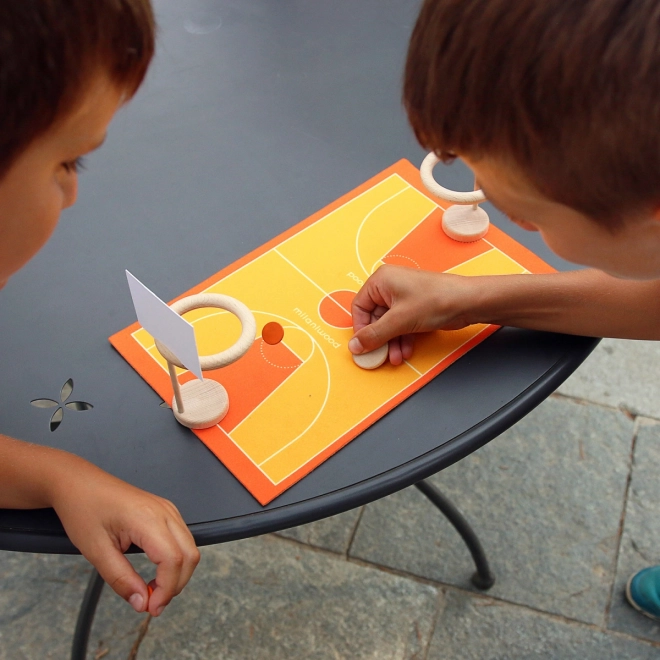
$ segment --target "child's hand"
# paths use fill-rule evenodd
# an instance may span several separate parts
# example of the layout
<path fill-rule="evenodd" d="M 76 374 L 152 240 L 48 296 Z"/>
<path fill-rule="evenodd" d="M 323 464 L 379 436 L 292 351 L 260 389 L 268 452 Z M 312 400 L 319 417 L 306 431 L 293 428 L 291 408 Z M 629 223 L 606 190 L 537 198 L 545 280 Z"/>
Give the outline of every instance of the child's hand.
<path fill-rule="evenodd" d="M 468 292 L 469 278 L 454 275 L 440 274 L 403 267 L 386 265 L 379 268 L 365 283 L 354 299 L 352 306 L 354 334 L 348 345 L 350 351 L 355 354 L 374 350 L 389 341 L 389 360 L 396 366 L 413 355 L 414 333 L 425 332 L 438 329 L 457 330 L 470 324 L 464 312 L 465 301 L 473 294 Z"/>
<path fill-rule="evenodd" d="M 173 597 L 179 594 L 190 578 L 201 556 L 189 531 L 175 506 L 169 501 L 132 486 L 78 458 L 75 462 L 75 472 L 54 482 L 53 505 L 71 541 L 96 568 L 104 580 L 119 595 L 130 603 L 137 612 L 147 611 L 157 617 Z M 123 554 L 132 543 L 140 547 L 157 567 L 153 593 L 149 598 L 147 585 Z"/>

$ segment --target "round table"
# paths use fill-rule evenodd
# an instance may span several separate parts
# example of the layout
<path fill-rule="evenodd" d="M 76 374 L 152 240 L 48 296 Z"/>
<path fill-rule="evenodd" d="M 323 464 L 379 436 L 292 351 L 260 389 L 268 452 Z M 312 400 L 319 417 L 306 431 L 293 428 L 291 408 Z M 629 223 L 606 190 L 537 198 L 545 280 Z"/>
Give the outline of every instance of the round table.
<path fill-rule="evenodd" d="M 143 89 L 113 122 L 105 146 L 88 159 L 88 171 L 81 175 L 79 202 L 65 213 L 48 246 L 0 293 L 0 331 L 4 372 L 0 433 L 71 451 L 135 485 L 174 501 L 200 545 L 229 541 L 305 523 L 356 507 L 417 483 L 481 447 L 529 412 L 571 374 L 595 346 L 598 340 L 506 328 L 500 330 L 266 507 L 260 505 L 190 431 L 178 425 L 153 391 L 111 347 L 106 338 L 135 320 L 123 269 L 127 268 L 168 301 L 405 156 L 419 166 L 425 154 L 415 143 L 401 106 L 401 77 L 407 42 L 418 9 L 404 0 L 336 0 L 331 3 L 210 0 L 156 0 L 155 5 L 160 28 L 158 52 Z M 4 511 L 0 511 L 0 549 L 52 553 L 75 552 L 53 511 Z M 50 431 L 50 411 L 29 404 L 36 398 L 57 399 L 66 380 L 74 380 L 70 399 L 93 404 L 93 410 L 65 410 L 61 425 Z M 559 269 L 570 268 L 547 250 L 538 236 L 520 231 L 486 203 L 491 220 Z M 435 169 L 435 175 L 448 189 L 471 190 L 472 174 L 460 165 Z"/>

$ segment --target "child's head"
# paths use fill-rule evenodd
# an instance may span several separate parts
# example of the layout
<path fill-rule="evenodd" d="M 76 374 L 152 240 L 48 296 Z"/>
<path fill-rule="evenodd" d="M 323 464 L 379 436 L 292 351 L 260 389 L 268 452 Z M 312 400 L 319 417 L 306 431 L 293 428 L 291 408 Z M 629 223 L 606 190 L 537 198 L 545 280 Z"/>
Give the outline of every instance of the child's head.
<path fill-rule="evenodd" d="M 412 126 L 420 142 L 446 160 L 458 154 L 473 168 L 487 196 L 515 219 L 540 230 L 551 248 L 568 259 L 630 277 L 660 277 L 660 241 L 660 129 L 660 3 L 656 0 L 445 0 L 426 0 L 411 39 L 405 76 L 404 101 Z"/>
<path fill-rule="evenodd" d="M 154 51 L 154 20 L 149 0 L 3 0 L 0 4 L 0 286 L 35 254 L 54 230 L 61 210 L 74 203 L 77 189 L 76 168 L 82 155 L 98 147 L 117 108 L 134 94 L 143 79 Z"/>

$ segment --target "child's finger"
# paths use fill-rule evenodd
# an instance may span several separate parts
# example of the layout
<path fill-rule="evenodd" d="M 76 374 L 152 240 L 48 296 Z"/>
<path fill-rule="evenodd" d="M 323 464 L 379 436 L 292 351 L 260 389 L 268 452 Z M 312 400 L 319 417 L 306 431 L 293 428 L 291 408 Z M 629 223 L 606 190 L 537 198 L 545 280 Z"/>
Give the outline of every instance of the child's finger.
<path fill-rule="evenodd" d="M 354 334 L 353 338 L 349 341 L 348 348 L 352 353 L 357 354 L 377 349 L 388 341 L 393 339 L 401 335 L 408 334 L 410 319 L 403 315 L 396 309 L 391 309 L 379 319 L 363 327 Z"/>
<path fill-rule="evenodd" d="M 401 342 L 401 347 L 402 357 L 405 361 L 411 358 L 413 353 L 415 338 L 415 334 L 406 334 L 401 336 L 400 340 Z"/>
<path fill-rule="evenodd" d="M 389 341 L 389 355 L 388 353 L 389 360 L 392 365 L 396 366 L 400 365 L 403 361 L 400 338 L 398 337 Z"/>
<path fill-rule="evenodd" d="M 94 565 L 103 579 L 116 593 L 130 604 L 136 612 L 144 612 L 147 608 L 149 599 L 147 585 L 128 560 L 109 540 L 108 543 L 101 546 L 95 554 L 85 554 L 86 558 Z"/>
<path fill-rule="evenodd" d="M 155 557 L 153 553 L 147 552 L 147 556 L 157 565 L 155 582 L 156 586 L 149 604 L 149 612 L 154 616 L 159 616 L 174 596 L 178 595 L 189 579 L 198 561 L 198 552 L 196 548 L 194 554 L 181 547 L 171 534 L 167 548 L 159 548 L 159 557 Z"/>
<path fill-rule="evenodd" d="M 159 616 L 165 608 L 178 593 L 178 583 L 180 568 L 175 562 L 169 561 L 165 561 L 157 565 L 156 577 L 153 581 L 153 592 L 150 597 L 148 605 L 148 610 L 151 615 L 155 616 Z"/>
<path fill-rule="evenodd" d="M 168 522 L 168 527 L 180 546 L 184 555 L 184 561 L 179 575 L 178 590 L 177 594 L 183 589 L 190 579 L 201 558 L 200 553 L 189 530 L 182 520 L 180 522 L 174 521 Z"/>
<path fill-rule="evenodd" d="M 385 344 L 389 340 L 380 329 L 385 329 L 382 322 L 377 322 L 365 326 L 355 333 L 349 342 L 348 347 L 351 353 L 358 354 L 374 350 Z"/>
<path fill-rule="evenodd" d="M 362 328 L 370 324 L 373 310 L 375 309 L 377 305 L 369 296 L 364 286 L 356 295 L 352 303 L 352 315 L 354 332 L 358 332 Z"/>
<path fill-rule="evenodd" d="M 378 283 L 383 279 L 380 268 L 375 274 L 371 276 L 365 285 L 360 289 L 353 300 L 351 312 L 353 317 L 353 323 L 354 331 L 356 332 L 373 321 L 374 316 L 378 317 L 382 316 L 389 307 L 388 301 L 381 290 L 382 286 Z"/>

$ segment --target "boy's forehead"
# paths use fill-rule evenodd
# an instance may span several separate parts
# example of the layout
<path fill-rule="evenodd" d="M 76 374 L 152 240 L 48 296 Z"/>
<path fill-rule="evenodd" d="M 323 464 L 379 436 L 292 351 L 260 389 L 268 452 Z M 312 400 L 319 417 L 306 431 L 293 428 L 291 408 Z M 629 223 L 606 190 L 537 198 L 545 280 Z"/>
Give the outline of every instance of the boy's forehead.
<path fill-rule="evenodd" d="M 529 213 L 552 209 L 559 207 L 565 208 L 563 204 L 547 196 L 537 189 L 516 165 L 491 157 L 484 157 L 476 161 L 465 160 L 474 172 L 479 185 L 488 199 L 502 211 L 509 214 L 522 212 Z"/>
<path fill-rule="evenodd" d="M 476 161 L 465 160 L 473 171 L 486 196 L 493 202 L 513 200 L 532 202 L 545 200 L 515 168 L 495 160 L 487 158 L 482 158 Z"/>
<path fill-rule="evenodd" d="M 108 124 L 123 101 L 123 91 L 119 89 L 106 78 L 100 76 L 92 80 L 91 84 L 86 87 L 79 101 L 75 104 L 73 109 L 54 125 L 50 135 L 53 139 L 72 148 L 88 151 L 98 148 L 105 139 Z"/>

